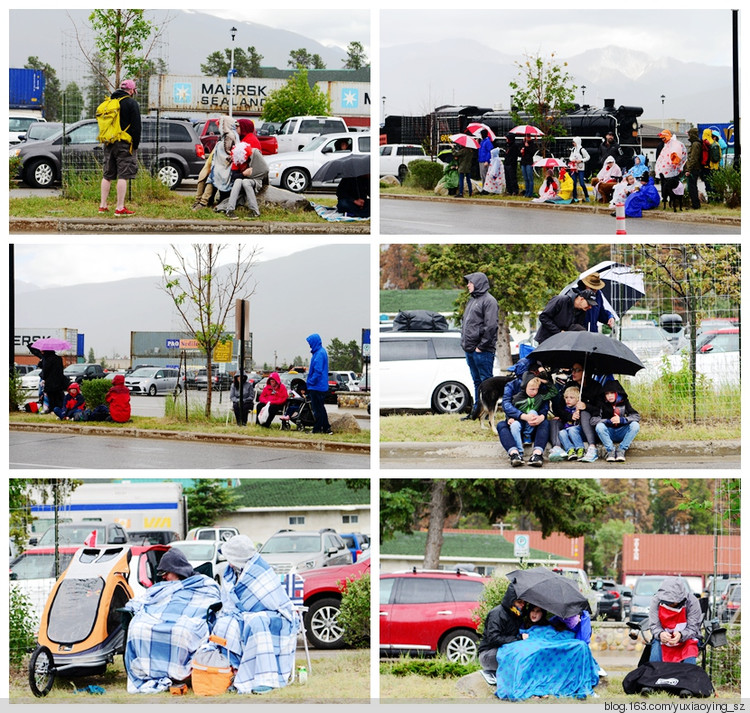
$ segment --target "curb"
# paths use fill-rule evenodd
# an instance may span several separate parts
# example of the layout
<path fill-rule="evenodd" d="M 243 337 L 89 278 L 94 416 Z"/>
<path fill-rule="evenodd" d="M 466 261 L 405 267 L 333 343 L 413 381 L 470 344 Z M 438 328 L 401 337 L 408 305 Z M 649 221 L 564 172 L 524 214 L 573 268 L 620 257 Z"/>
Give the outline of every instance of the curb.
<path fill-rule="evenodd" d="M 60 424 L 44 424 L 10 423 L 10 431 L 59 433 L 92 436 L 114 436 L 181 441 L 186 442 L 203 442 L 247 446 L 257 446 L 276 447 L 297 450 L 361 454 L 370 454 L 370 444 L 348 443 L 332 441 L 304 441 L 292 438 L 274 437 L 268 438 L 235 434 L 216 434 L 196 432 L 181 432 L 165 430 L 150 430 L 134 428 L 116 428 L 97 426 L 83 426 L 72 423 Z"/>
<path fill-rule="evenodd" d="M 382 442 L 380 446 L 380 457 L 382 461 L 391 458 L 407 458 L 440 457 L 470 459 L 493 459 L 506 455 L 498 442 L 489 443 L 465 442 L 404 443 L 392 442 Z M 679 447 L 680 455 L 697 457 L 706 456 L 718 457 L 723 456 L 741 456 L 741 440 L 736 440 L 708 441 L 680 441 L 675 444 L 662 441 L 640 442 L 627 454 L 629 460 L 658 456 L 674 456 L 675 446 Z"/>
<path fill-rule="evenodd" d="M 363 222 L 347 223 L 281 223 L 250 221 L 226 221 L 210 220 L 202 221 L 125 218 L 121 219 L 79 218 L 11 218 L 9 220 L 9 233 L 105 233 L 120 234 L 140 233 L 169 234 L 179 233 L 202 234 L 247 234 L 292 235 L 303 234 L 358 234 L 369 235 L 371 231 L 370 223 Z"/>
<path fill-rule="evenodd" d="M 611 215 L 612 210 L 608 205 L 591 203 L 563 204 L 533 203 L 500 199 L 464 198 L 458 200 L 449 196 L 418 196 L 402 194 L 380 194 L 381 199 L 411 200 L 443 202 L 455 204 L 494 205 L 511 208 L 526 208 L 548 210 L 562 210 Z M 641 220 L 664 220 L 691 223 L 707 223 L 741 227 L 741 218 L 705 215 L 691 210 L 685 213 L 675 214 L 669 211 L 652 211 L 644 211 Z"/>

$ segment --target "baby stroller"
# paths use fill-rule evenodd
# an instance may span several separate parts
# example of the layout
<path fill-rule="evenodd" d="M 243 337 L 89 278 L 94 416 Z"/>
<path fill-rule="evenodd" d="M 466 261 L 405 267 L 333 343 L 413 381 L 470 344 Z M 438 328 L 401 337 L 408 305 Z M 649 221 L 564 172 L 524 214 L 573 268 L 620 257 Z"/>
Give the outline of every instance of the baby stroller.
<path fill-rule="evenodd" d="M 314 415 L 312 409 L 311 403 L 306 391 L 306 382 L 302 379 L 293 379 L 290 385 L 290 391 L 291 395 L 287 402 L 284 416 L 281 419 L 281 426 L 282 430 L 291 430 L 291 424 L 295 425 L 297 430 L 305 431 L 308 428 L 312 429 L 314 426 Z"/>
<path fill-rule="evenodd" d="M 73 677 L 103 674 L 116 655 L 124 652 L 125 634 L 117 609 L 124 606 L 134 594 L 128 582 L 130 551 L 127 545 L 114 545 L 105 547 L 82 547 L 75 554 L 69 566 L 56 582 L 48 599 L 41 619 L 37 648 L 32 654 L 29 665 L 29 686 L 36 697 L 45 697 L 52 688 L 56 676 Z"/>

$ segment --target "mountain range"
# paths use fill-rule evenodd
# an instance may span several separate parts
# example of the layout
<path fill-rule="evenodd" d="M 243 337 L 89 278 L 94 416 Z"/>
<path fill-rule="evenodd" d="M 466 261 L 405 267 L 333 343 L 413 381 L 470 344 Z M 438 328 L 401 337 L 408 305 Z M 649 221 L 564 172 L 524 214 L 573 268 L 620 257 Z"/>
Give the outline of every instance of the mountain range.
<path fill-rule="evenodd" d="M 578 85 L 575 101 L 603 107 L 604 99 L 613 98 L 616 105 L 640 106 L 645 110 L 641 118 L 655 122 L 662 117 L 680 119 L 694 124 L 732 121 L 732 68 L 713 66 L 671 58 L 657 57 L 637 49 L 610 46 L 605 48 L 589 50 L 567 58 L 555 57 Z M 386 114 L 423 115 L 442 105 L 469 105 L 509 110 L 511 91 L 508 83 L 519 78 L 516 62 L 523 59 L 472 40 L 456 38 L 450 40 L 450 52 L 446 52 L 446 40 L 381 48 L 381 93 L 385 98 Z"/>
<path fill-rule="evenodd" d="M 258 263 L 254 268 L 250 286 L 255 285 L 255 292 L 250 298 L 250 330 L 252 335 L 255 363 L 291 362 L 295 356 L 309 357 L 309 348 L 305 340 L 310 333 L 319 332 L 326 346 L 333 338 L 360 343 L 362 329 L 370 326 L 369 245 L 334 244 L 314 247 L 283 257 Z M 93 348 L 97 357 L 130 354 L 130 331 L 184 331 L 172 301 L 162 290 L 160 276 L 154 275 L 110 282 L 92 283 L 42 289 L 28 283 L 15 282 L 15 326 L 21 328 L 69 328 L 85 334 L 85 352 Z M 228 330 L 233 331 L 234 317 L 232 312 L 228 321 Z"/>

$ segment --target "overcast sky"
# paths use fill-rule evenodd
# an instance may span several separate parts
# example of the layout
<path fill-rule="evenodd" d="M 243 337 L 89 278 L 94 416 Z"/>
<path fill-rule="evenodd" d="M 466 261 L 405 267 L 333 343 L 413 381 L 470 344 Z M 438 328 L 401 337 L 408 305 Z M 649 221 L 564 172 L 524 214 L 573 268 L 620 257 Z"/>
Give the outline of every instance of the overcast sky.
<path fill-rule="evenodd" d="M 385 11 L 381 13 L 380 43 L 382 47 L 455 38 L 468 38 L 495 48 L 504 53 L 518 54 L 556 51 L 561 58 L 578 54 L 585 50 L 615 45 L 641 50 L 655 56 L 665 56 L 723 66 L 731 65 L 731 10 L 694 10 L 684 4 L 678 5 L 672 10 L 638 10 L 639 2 L 628 2 L 625 10 L 557 9 L 529 10 L 472 10 L 462 9 L 425 11 L 421 10 Z M 477 59 L 477 71 L 481 73 L 481 55 Z M 722 2 L 713 2 L 710 7 L 721 7 Z M 710 5 L 702 2 L 701 7 Z"/>
<path fill-rule="evenodd" d="M 34 284 L 41 288 L 57 286 L 116 281 L 136 277 L 161 276 L 161 268 L 158 255 L 171 254 L 169 244 L 161 243 L 105 245 L 103 236 L 92 238 L 78 239 L 67 237 L 65 244 L 15 244 L 15 279 Z M 261 262 L 289 255 L 330 241 L 317 241 L 308 237 L 284 236 L 267 241 L 246 239 L 247 246 L 258 245 L 261 249 L 256 258 Z M 234 249 L 225 251 L 226 263 L 231 263 Z"/>

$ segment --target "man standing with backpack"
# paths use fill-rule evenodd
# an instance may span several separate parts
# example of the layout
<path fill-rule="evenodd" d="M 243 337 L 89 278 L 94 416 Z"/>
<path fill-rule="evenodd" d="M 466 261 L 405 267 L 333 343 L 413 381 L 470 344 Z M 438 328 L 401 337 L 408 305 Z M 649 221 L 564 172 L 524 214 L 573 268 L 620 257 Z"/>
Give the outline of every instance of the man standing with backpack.
<path fill-rule="evenodd" d="M 103 214 L 109 211 L 108 198 L 112 181 L 116 180 L 116 208 L 113 215 L 120 217 L 135 214 L 124 206 L 128 180 L 136 176 L 138 168 L 136 154 L 141 139 L 141 119 L 139 105 L 133 97 L 137 93 L 135 81 L 126 78 L 115 92 L 97 108 L 96 114 L 99 127 L 99 139 L 104 144 L 103 177 L 101 184 L 101 197 L 99 213 Z"/>

